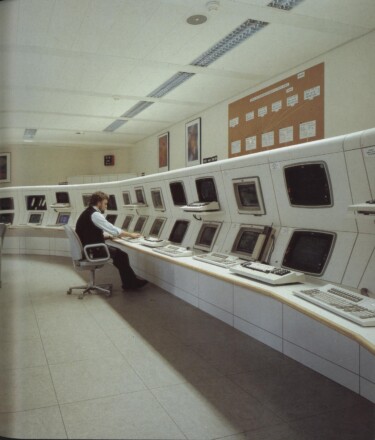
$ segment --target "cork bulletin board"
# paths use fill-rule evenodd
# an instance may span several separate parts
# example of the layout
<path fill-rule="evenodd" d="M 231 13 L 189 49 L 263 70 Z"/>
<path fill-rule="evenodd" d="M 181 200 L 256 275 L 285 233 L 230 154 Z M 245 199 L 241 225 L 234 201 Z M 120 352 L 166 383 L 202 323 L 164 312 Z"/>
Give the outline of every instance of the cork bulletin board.
<path fill-rule="evenodd" d="M 229 125 L 228 130 L 228 157 L 234 157 L 316 140 L 324 138 L 324 62 L 287 78 L 230 104 L 228 110 Z"/>

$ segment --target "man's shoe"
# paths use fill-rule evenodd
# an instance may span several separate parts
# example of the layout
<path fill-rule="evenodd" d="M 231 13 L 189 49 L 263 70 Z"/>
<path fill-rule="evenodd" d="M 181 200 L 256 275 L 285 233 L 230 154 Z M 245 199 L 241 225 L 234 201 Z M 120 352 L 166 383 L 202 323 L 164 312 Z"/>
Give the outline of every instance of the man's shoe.
<path fill-rule="evenodd" d="M 146 280 L 139 280 L 141 279 L 137 280 L 136 284 L 136 288 L 138 289 L 143 287 L 148 284 L 148 281 Z"/>

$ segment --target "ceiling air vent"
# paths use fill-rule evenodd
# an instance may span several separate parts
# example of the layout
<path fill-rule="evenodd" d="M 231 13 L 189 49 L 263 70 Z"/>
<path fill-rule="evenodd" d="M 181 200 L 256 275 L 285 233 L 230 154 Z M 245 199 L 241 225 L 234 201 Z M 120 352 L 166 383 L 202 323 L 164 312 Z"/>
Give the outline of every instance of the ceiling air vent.
<path fill-rule="evenodd" d="M 267 5 L 267 6 L 288 11 L 292 9 L 304 0 L 274 0 Z"/>
<path fill-rule="evenodd" d="M 23 140 L 32 140 L 36 134 L 37 130 L 38 129 L 30 129 L 28 128 L 24 130 Z"/>

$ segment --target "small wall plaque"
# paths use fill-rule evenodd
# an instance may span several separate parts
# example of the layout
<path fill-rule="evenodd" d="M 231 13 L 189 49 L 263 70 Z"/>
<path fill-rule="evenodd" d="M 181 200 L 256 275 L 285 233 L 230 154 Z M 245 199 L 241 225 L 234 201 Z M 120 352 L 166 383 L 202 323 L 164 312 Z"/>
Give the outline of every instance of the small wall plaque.
<path fill-rule="evenodd" d="M 107 166 L 113 166 L 115 163 L 115 156 L 113 155 L 105 155 L 104 158 L 104 165 Z"/>

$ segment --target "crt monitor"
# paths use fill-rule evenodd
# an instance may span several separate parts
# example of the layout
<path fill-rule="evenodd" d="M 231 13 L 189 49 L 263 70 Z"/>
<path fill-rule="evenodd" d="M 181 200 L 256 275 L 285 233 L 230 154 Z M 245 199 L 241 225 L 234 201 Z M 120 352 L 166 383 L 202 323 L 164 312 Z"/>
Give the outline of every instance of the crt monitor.
<path fill-rule="evenodd" d="M 12 213 L 0 213 L 0 223 L 9 224 L 13 224 L 14 216 L 14 214 Z"/>
<path fill-rule="evenodd" d="M 235 198 L 239 212 L 242 213 L 257 215 L 261 215 L 265 214 L 264 204 L 261 189 L 260 182 L 258 177 L 250 177 L 248 178 L 233 179 L 233 187 Z"/>
<path fill-rule="evenodd" d="M 42 222 L 43 214 L 39 213 L 31 213 L 29 216 L 28 223 L 35 224 L 40 224 Z"/>
<path fill-rule="evenodd" d="M 130 224 L 134 216 L 132 215 L 127 215 L 124 220 L 123 224 L 122 225 L 122 229 L 126 231 L 128 231 L 129 227 Z"/>
<path fill-rule="evenodd" d="M 267 243 L 267 239 L 269 238 L 271 232 L 271 228 L 267 227 L 254 226 L 250 225 L 245 225 L 240 227 L 232 247 L 231 254 L 238 256 L 240 258 L 254 260 L 260 260 Z"/>
<path fill-rule="evenodd" d="M 158 189 L 151 189 L 151 194 L 153 205 L 156 211 L 157 210 L 165 210 L 164 203 L 162 195 L 161 189 L 157 188 Z"/>
<path fill-rule="evenodd" d="M 283 258 L 282 265 L 283 267 L 313 275 L 322 275 L 328 263 L 334 245 L 336 234 L 331 232 L 326 232 L 307 230 L 295 230 L 292 235 L 288 244 Z"/>
<path fill-rule="evenodd" d="M 58 216 L 57 217 L 56 224 L 60 225 L 64 225 L 68 224 L 70 217 L 71 213 L 65 212 L 59 212 Z"/>
<path fill-rule="evenodd" d="M 216 222 L 203 222 L 199 232 L 195 243 L 194 248 L 205 251 L 210 252 L 214 244 L 220 228 L 221 224 Z"/>
<path fill-rule="evenodd" d="M 44 195 L 29 195 L 31 196 L 26 196 L 26 203 L 27 209 L 28 211 L 35 210 L 46 210 L 47 208 L 46 203 L 46 199 Z"/>
<path fill-rule="evenodd" d="M 123 195 L 123 199 L 124 205 L 130 205 L 131 203 L 131 198 L 130 193 L 129 191 L 125 191 L 121 194 Z"/>
<path fill-rule="evenodd" d="M 117 205 L 115 195 L 111 194 L 113 195 L 109 195 L 108 203 L 107 208 L 109 210 L 116 211 L 117 209 Z"/>
<path fill-rule="evenodd" d="M 175 244 L 181 244 L 184 238 L 188 228 L 190 222 L 185 220 L 177 220 L 174 225 L 171 232 L 169 237 L 169 241 Z"/>
<path fill-rule="evenodd" d="M 148 217 L 149 216 L 141 216 L 138 218 L 133 231 L 134 233 L 138 233 L 141 234 L 143 230 Z"/>
<path fill-rule="evenodd" d="M 117 215 L 113 214 L 109 214 L 106 216 L 106 220 L 113 225 L 114 225 L 117 219 Z"/>
<path fill-rule="evenodd" d="M 175 206 L 183 206 L 187 205 L 187 200 L 184 185 L 182 181 L 178 181 L 174 182 L 171 182 L 169 185 L 173 202 Z"/>
<path fill-rule="evenodd" d="M 14 208 L 14 201 L 13 197 L 2 197 L 4 198 L 0 198 L 0 210 L 13 210 Z"/>
<path fill-rule="evenodd" d="M 91 199 L 92 194 L 83 194 L 82 197 L 82 199 L 84 207 L 88 207 Z"/>
<path fill-rule="evenodd" d="M 200 178 L 195 180 L 199 202 L 209 202 L 218 201 L 214 178 L 209 177 L 207 178 Z"/>
<path fill-rule="evenodd" d="M 138 187 L 140 188 L 135 188 L 135 192 L 137 203 L 142 204 L 146 204 L 145 198 L 144 191 L 142 187 Z"/>
<path fill-rule="evenodd" d="M 69 194 L 68 192 L 56 192 L 56 202 L 59 203 L 69 204 L 70 203 Z"/>
<path fill-rule="evenodd" d="M 166 219 L 164 218 L 156 218 L 153 223 L 151 229 L 149 233 L 149 236 L 154 237 L 159 237 L 162 229 L 165 223 Z"/>
<path fill-rule="evenodd" d="M 291 206 L 298 207 L 328 207 L 333 206 L 333 202 L 331 186 L 327 166 L 325 162 L 316 162 L 312 163 L 303 163 L 291 165 L 284 167 L 284 174 L 288 196 Z"/>

